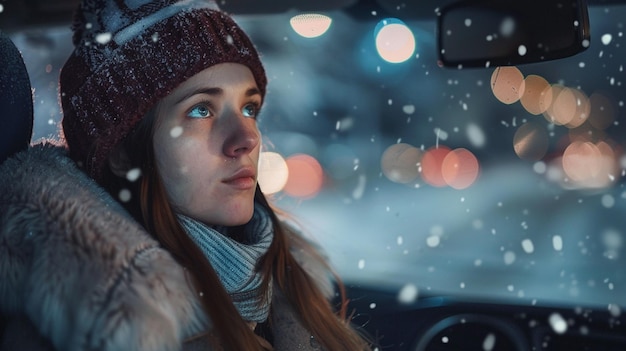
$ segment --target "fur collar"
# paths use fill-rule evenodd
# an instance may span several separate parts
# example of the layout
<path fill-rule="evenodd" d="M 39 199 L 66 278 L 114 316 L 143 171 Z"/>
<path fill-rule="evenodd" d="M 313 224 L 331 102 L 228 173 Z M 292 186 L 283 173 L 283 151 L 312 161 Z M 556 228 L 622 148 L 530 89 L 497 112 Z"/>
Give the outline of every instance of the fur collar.
<path fill-rule="evenodd" d="M 64 148 L 43 142 L 17 154 L 0 165 L 0 315 L 26 314 L 42 334 L 49 338 L 57 349 L 72 351 L 89 349 L 110 350 L 124 349 L 143 350 L 178 350 L 181 340 L 208 328 L 208 322 L 190 288 L 184 271 L 122 208 L 118 203 L 81 171 L 67 156 Z"/>

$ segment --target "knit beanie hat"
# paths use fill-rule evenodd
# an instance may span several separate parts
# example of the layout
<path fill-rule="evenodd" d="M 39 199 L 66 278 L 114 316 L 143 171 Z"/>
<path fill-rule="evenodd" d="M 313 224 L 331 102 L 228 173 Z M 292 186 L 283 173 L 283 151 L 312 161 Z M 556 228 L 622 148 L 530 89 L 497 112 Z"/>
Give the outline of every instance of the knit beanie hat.
<path fill-rule="evenodd" d="M 216 64 L 229 62 L 243 64 L 250 68 L 261 94 L 265 95 L 267 79 L 258 54 L 250 39 L 228 14 L 220 11 L 213 1 L 199 0 L 82 0 L 75 14 L 72 30 L 75 49 L 61 70 L 60 79 L 61 102 L 64 115 L 62 125 L 70 155 L 95 181 L 100 181 L 110 152 L 125 138 L 154 105 L 186 80 L 201 71 Z"/>

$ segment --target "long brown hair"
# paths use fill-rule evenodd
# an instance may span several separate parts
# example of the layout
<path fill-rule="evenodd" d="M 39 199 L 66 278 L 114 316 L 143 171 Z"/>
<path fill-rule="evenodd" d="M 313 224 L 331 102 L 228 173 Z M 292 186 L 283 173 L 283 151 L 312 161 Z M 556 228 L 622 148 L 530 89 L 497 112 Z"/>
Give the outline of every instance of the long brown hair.
<path fill-rule="evenodd" d="M 201 250 L 186 233 L 178 221 L 169 201 L 155 162 L 153 147 L 153 132 L 157 113 L 153 109 L 125 140 L 122 146 L 134 167 L 139 167 L 143 176 L 135 183 L 116 176 L 109 168 L 106 173 L 104 186 L 115 196 L 121 189 L 130 189 L 133 195 L 130 201 L 123 203 L 126 207 L 179 263 L 190 272 L 194 287 L 198 292 L 203 308 L 213 322 L 212 326 L 222 348 L 226 350 L 268 350 L 272 347 L 253 332 L 239 314 L 213 268 Z M 285 227 L 264 195 L 257 186 L 255 200 L 257 204 L 267 209 L 274 227 L 274 238 L 267 253 L 257 265 L 264 277 L 263 289 L 267 295 L 271 276 L 279 288 L 283 292 L 302 323 L 322 347 L 328 350 L 360 351 L 369 349 L 367 343 L 350 325 L 346 310 L 347 303 L 342 282 L 336 277 L 335 282 L 340 293 L 341 307 L 336 312 L 314 280 L 302 267 L 289 249 L 295 241 L 328 268 L 316 250 L 303 239 Z"/>

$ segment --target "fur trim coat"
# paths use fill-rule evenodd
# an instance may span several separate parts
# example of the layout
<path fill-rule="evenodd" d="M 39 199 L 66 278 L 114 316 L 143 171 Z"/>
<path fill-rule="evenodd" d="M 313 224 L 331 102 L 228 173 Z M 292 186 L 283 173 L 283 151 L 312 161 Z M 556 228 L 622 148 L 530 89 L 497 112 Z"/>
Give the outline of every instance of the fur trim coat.
<path fill-rule="evenodd" d="M 211 324 L 202 310 L 198 300 L 188 283 L 185 272 L 163 248 L 107 193 L 74 165 L 62 147 L 42 143 L 17 154 L 0 165 L 0 350 L 58 350 L 69 351 L 100 350 L 104 351 L 125 350 L 163 351 L 170 350 L 209 350 L 206 340 L 196 339 L 184 342 L 209 329 Z M 272 316 L 275 350 L 315 350 L 317 344 L 300 324 L 282 294 L 277 289 L 272 304 Z M 304 262 L 303 266 L 319 277 L 321 271 Z"/>

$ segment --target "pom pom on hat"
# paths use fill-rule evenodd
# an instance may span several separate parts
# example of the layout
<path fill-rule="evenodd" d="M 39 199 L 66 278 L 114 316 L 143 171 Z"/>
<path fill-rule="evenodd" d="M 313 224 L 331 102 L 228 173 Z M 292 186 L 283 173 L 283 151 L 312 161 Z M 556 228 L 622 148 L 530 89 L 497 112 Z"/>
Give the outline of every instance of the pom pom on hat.
<path fill-rule="evenodd" d="M 64 136 L 68 144 L 70 155 L 93 179 L 100 180 L 110 152 L 123 140 L 154 105 L 186 80 L 201 71 L 216 64 L 229 62 L 243 64 L 250 68 L 261 94 L 265 95 L 267 79 L 257 51 L 249 38 L 230 16 L 219 10 L 213 1 L 199 0 L 83 0 L 76 12 L 72 29 L 75 49 L 61 70 L 60 80 L 61 100 L 64 115 L 62 123 Z"/>

